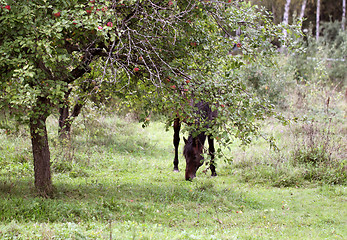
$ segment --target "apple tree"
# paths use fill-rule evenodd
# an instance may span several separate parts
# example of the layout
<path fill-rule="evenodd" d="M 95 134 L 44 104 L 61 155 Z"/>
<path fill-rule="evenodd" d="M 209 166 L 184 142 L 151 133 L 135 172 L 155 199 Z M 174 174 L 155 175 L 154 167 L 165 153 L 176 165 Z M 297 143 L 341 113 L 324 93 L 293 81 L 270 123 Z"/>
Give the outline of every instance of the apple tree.
<path fill-rule="evenodd" d="M 271 61 L 271 55 L 276 54 L 276 48 L 271 42 L 282 38 L 283 29 L 273 24 L 267 12 L 242 1 L 172 0 L 64 0 L 60 1 L 38 0 L 0 0 L 0 28 L 2 33 L 0 37 L 0 109 L 9 112 L 16 120 L 29 125 L 33 153 L 35 186 L 41 194 L 49 196 L 53 191 L 50 167 L 50 155 L 46 125 L 46 118 L 59 108 L 61 129 L 68 131 L 72 120 L 78 115 L 87 99 L 99 96 L 107 97 L 115 94 L 126 101 L 137 102 L 140 96 L 149 110 L 162 110 L 175 118 L 177 114 L 186 119 L 193 119 L 195 114 L 193 101 L 206 101 L 212 104 L 213 108 L 219 110 L 219 114 L 210 132 L 227 145 L 235 136 L 246 143 L 250 141 L 252 135 L 258 132 L 257 120 L 274 113 L 272 107 L 265 99 L 261 99 L 248 91 L 240 76 L 239 72 L 243 65 L 256 61 L 260 64 Z M 234 55 L 235 45 L 242 54 Z"/>

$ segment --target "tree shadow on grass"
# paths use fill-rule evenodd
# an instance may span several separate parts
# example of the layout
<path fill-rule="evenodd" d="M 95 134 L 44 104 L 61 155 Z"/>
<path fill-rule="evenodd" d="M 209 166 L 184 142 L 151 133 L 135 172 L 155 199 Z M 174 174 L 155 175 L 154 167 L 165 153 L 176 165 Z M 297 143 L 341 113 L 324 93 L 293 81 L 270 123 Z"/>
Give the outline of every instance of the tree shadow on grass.
<path fill-rule="evenodd" d="M 125 129 L 117 131 L 110 129 L 106 128 L 93 134 L 81 134 L 73 135 L 71 142 L 65 145 L 65 149 L 72 151 L 78 150 L 78 152 L 82 152 L 90 154 L 94 152 L 116 152 L 120 154 L 124 153 L 137 155 L 144 154 L 152 156 L 159 152 L 170 151 L 173 147 L 172 143 L 166 143 L 158 139 L 152 139 L 147 135 L 147 131 L 154 131 L 149 129 L 140 129 L 133 126 L 126 126 L 125 124 Z M 53 146 L 58 150 L 55 151 L 59 154 L 61 147 L 53 142 Z M 169 134 L 164 131 L 164 129 L 156 130 L 164 133 L 162 134 Z"/>
<path fill-rule="evenodd" d="M 156 223 L 164 221 L 171 213 L 171 216 L 178 215 L 183 218 L 191 218 L 196 215 L 197 210 L 205 213 L 214 212 L 214 208 L 222 209 L 221 211 L 229 211 L 237 208 L 242 205 L 248 208 L 259 209 L 262 205 L 245 194 L 239 191 L 231 189 L 220 189 L 210 185 L 209 181 L 202 183 L 188 183 L 182 180 L 181 182 L 153 182 L 145 181 L 142 183 L 135 183 L 130 181 L 122 182 L 105 182 L 89 181 L 79 184 L 59 182 L 55 184 L 56 192 L 54 199 L 44 199 L 36 196 L 33 192 L 30 195 L 30 189 L 23 193 L 23 191 L 26 187 L 27 182 L 23 181 L 16 183 L 11 192 L 12 193 L 1 193 L 0 206 L 0 216 L 2 222 L 9 222 L 15 220 L 19 221 L 52 222 L 72 222 L 89 221 L 93 219 L 97 221 L 114 220 L 131 220 L 150 222 Z"/>

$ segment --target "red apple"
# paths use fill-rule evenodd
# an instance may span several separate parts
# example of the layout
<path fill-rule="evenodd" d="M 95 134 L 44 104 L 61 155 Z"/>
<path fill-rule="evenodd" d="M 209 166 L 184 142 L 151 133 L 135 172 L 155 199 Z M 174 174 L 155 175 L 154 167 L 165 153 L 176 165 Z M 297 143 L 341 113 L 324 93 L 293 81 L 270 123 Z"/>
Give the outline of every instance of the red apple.
<path fill-rule="evenodd" d="M 136 67 L 135 67 L 133 71 L 136 72 L 138 72 L 140 69 Z"/>
<path fill-rule="evenodd" d="M 94 0 L 90 0 L 90 3 L 94 4 L 96 1 Z"/>
<path fill-rule="evenodd" d="M 86 10 L 87 14 L 91 14 L 91 10 Z"/>
<path fill-rule="evenodd" d="M 57 12 L 55 13 L 54 14 L 55 17 L 60 17 L 61 15 L 61 13 L 59 12 Z"/>
<path fill-rule="evenodd" d="M 171 86 L 172 89 L 176 89 L 176 86 L 174 85 Z"/>
<path fill-rule="evenodd" d="M 112 22 L 108 22 L 106 25 L 109 27 L 113 27 L 113 23 Z"/>
<path fill-rule="evenodd" d="M 5 7 L 7 10 L 11 10 L 11 6 L 10 5 L 6 5 Z"/>
<path fill-rule="evenodd" d="M 194 47 L 198 46 L 197 45 L 197 43 L 195 42 L 191 42 L 190 45 Z"/>
<path fill-rule="evenodd" d="M 190 84 L 190 80 L 186 80 L 187 85 L 189 82 Z"/>
<path fill-rule="evenodd" d="M 241 43 L 237 43 L 237 47 L 239 48 L 243 45 Z"/>

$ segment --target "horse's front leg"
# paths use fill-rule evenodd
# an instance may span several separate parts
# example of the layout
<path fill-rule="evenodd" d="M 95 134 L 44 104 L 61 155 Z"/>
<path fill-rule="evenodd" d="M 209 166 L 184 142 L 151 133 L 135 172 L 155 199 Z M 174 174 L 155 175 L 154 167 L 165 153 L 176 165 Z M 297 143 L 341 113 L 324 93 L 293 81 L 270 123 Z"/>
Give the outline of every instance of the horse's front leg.
<path fill-rule="evenodd" d="M 209 151 L 209 155 L 211 156 L 210 166 L 211 172 L 211 176 L 217 176 L 216 169 L 214 164 L 215 150 L 214 145 L 214 141 L 212 137 L 213 136 L 208 136 Z"/>
<path fill-rule="evenodd" d="M 179 162 L 178 157 L 178 150 L 180 139 L 179 133 L 180 131 L 181 125 L 179 117 L 175 118 L 173 126 L 174 130 L 174 135 L 173 142 L 175 149 L 175 155 L 173 163 L 174 163 L 174 171 L 178 172 L 179 170 L 178 166 Z"/>

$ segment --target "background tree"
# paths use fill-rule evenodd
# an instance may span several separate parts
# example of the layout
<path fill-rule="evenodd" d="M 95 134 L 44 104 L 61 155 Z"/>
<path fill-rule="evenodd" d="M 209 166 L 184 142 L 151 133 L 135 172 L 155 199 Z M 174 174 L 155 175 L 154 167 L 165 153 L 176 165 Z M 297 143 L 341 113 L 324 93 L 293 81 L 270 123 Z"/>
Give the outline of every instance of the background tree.
<path fill-rule="evenodd" d="M 87 2 L 79 0 L 61 1 L 1 1 L 0 27 L 2 34 L 0 40 L 0 71 L 1 77 L 0 90 L 1 108 L 8 112 L 20 122 L 28 124 L 31 136 L 35 176 L 35 186 L 42 195 L 50 196 L 53 191 L 50 169 L 50 155 L 46 125 L 46 118 L 53 112 L 60 108 L 60 128 L 68 128 L 73 117 L 77 116 L 87 97 L 96 98 L 101 91 L 106 98 L 112 92 L 123 98 L 130 96 L 135 100 L 140 96 L 147 96 L 144 100 L 149 109 L 179 109 L 194 122 L 194 109 L 182 92 L 192 100 L 210 102 L 220 113 L 210 133 L 220 138 L 222 143 L 229 143 L 235 137 L 239 138 L 245 143 L 250 142 L 253 134 L 259 133 L 259 125 L 257 120 L 274 113 L 270 103 L 247 91 L 238 71 L 242 66 L 253 61 L 268 62 L 269 56 L 277 52 L 271 41 L 281 36 L 282 29 L 272 24 L 267 12 L 243 2 L 205 1 L 154 1 L 148 0 L 136 1 L 132 0 L 124 1 L 92 0 Z M 228 55 L 229 51 L 236 42 L 243 51 L 243 56 Z M 236 39 L 232 34 L 239 28 L 243 33 Z M 72 107 L 71 95 L 77 98 L 76 104 Z"/>
<path fill-rule="evenodd" d="M 313 35 L 316 36 L 316 23 L 317 5 L 317 1 L 313 0 L 291 0 L 288 18 L 288 22 L 291 23 L 296 20 L 292 18 L 299 17 L 297 18 L 302 19 L 304 15 L 305 17 L 302 24 L 302 28 L 305 29 L 311 30 Z M 323 22 L 338 21 L 342 21 L 343 9 L 343 1 L 338 1 L 320 0 L 320 21 Z M 252 3 L 257 5 L 266 7 L 267 10 L 272 12 L 274 22 L 278 23 L 282 22 L 285 10 L 285 6 L 288 0 L 252 0 Z"/>
<path fill-rule="evenodd" d="M 303 19 L 305 14 L 306 4 L 307 4 L 307 0 L 303 0 L 302 2 L 301 9 L 299 17 L 299 19 Z"/>
<path fill-rule="evenodd" d="M 287 0 L 285 4 L 284 10 L 283 21 L 284 25 L 288 25 L 289 19 L 289 13 L 291 0 Z M 286 38 L 287 35 L 287 32 L 285 30 L 284 34 Z"/>
<path fill-rule="evenodd" d="M 341 24 L 343 32 L 345 30 L 346 18 L 346 0 L 342 0 L 342 19 Z"/>
<path fill-rule="evenodd" d="M 319 34 L 320 18 L 320 0 L 317 0 L 316 16 L 316 39 L 317 43 L 319 39 Z"/>

